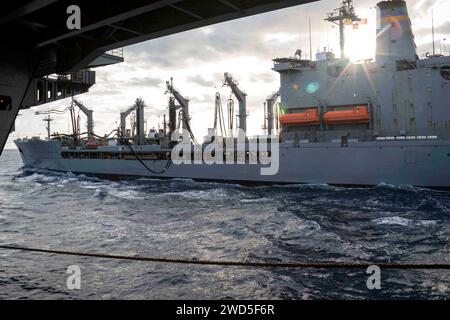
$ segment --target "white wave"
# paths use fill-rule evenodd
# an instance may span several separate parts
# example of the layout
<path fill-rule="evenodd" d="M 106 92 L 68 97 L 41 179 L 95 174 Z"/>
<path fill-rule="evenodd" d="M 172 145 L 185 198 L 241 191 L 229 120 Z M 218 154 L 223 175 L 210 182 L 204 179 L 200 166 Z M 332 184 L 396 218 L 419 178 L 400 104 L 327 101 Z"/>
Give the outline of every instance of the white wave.
<path fill-rule="evenodd" d="M 136 181 L 143 182 L 159 182 L 164 181 L 164 180 L 156 178 L 150 178 L 146 177 L 144 178 L 140 178 L 136 179 Z"/>
<path fill-rule="evenodd" d="M 100 184 L 83 183 L 80 183 L 79 187 L 86 189 L 98 189 L 100 187 L 107 187 L 106 185 Z"/>
<path fill-rule="evenodd" d="M 62 179 L 61 183 L 64 184 L 66 184 L 79 181 L 79 179 L 73 177 L 69 177 L 69 178 Z"/>
<path fill-rule="evenodd" d="M 85 185 L 81 187 L 89 190 L 95 190 L 93 196 L 102 198 L 103 197 L 109 196 L 117 198 L 126 199 L 144 199 L 144 197 L 138 192 L 134 190 L 122 190 L 115 185 L 94 184 L 92 185 Z"/>
<path fill-rule="evenodd" d="M 105 191 L 99 188 L 95 190 L 94 197 L 98 198 L 102 198 L 106 196 L 108 194 Z"/>
<path fill-rule="evenodd" d="M 59 187 L 63 185 L 67 185 L 67 184 L 81 181 L 79 176 L 77 176 L 70 172 L 62 172 L 50 171 L 42 169 L 28 169 L 24 171 L 30 173 L 29 175 L 15 177 L 14 180 L 21 182 L 33 182 L 41 184 L 45 184 L 54 185 Z"/>
<path fill-rule="evenodd" d="M 273 201 L 272 199 L 268 198 L 249 198 L 245 199 L 241 199 L 240 202 L 245 203 L 265 203 Z"/>
<path fill-rule="evenodd" d="M 189 178 L 173 178 L 170 180 L 175 181 L 180 181 L 191 182 L 195 182 L 193 179 Z"/>
<path fill-rule="evenodd" d="M 144 197 L 139 195 L 141 194 L 140 193 L 134 190 L 128 190 L 124 191 L 116 190 L 110 190 L 109 193 L 110 195 L 118 198 L 127 199 L 144 199 Z"/>
<path fill-rule="evenodd" d="M 303 184 L 276 184 L 268 186 L 264 186 L 256 187 L 257 188 L 280 188 L 285 189 L 294 188 L 304 190 L 323 190 L 327 191 L 327 190 L 331 191 L 348 190 L 353 188 L 335 186 L 324 183 L 305 183 Z"/>
<path fill-rule="evenodd" d="M 33 174 L 26 176 L 20 177 L 16 177 L 15 180 L 21 182 L 28 182 L 35 181 L 36 179 L 40 177 L 41 176 L 37 173 L 33 173 Z"/>
<path fill-rule="evenodd" d="M 435 225 L 439 222 L 435 220 L 413 220 L 396 216 L 392 217 L 384 217 L 372 220 L 375 224 L 382 225 L 391 225 L 406 226 L 404 227 L 411 226 L 431 226 Z"/>
<path fill-rule="evenodd" d="M 170 192 L 164 193 L 165 195 L 182 197 L 188 199 L 199 200 L 219 200 L 231 197 L 227 194 L 225 189 L 219 188 L 218 189 L 204 190 L 196 190 L 177 192 Z"/>
<path fill-rule="evenodd" d="M 412 222 L 412 220 L 396 216 L 394 217 L 385 217 L 372 220 L 375 223 L 379 225 L 392 225 L 409 226 Z"/>
<path fill-rule="evenodd" d="M 189 221 L 182 220 L 175 222 L 170 222 L 157 225 L 153 226 L 149 226 L 149 228 L 148 229 L 154 232 L 159 232 L 178 231 L 183 229 L 187 229 L 191 230 L 191 228 L 196 225 L 193 221 Z"/>
<path fill-rule="evenodd" d="M 430 189 L 418 187 L 411 185 L 396 185 L 383 182 L 375 186 L 374 188 L 379 188 L 383 189 L 383 188 L 396 190 L 403 191 L 431 191 Z"/>
<path fill-rule="evenodd" d="M 15 180 L 22 182 L 28 182 L 47 183 L 54 183 L 58 181 L 59 181 L 59 177 L 54 176 L 50 176 L 39 173 L 32 173 L 34 174 L 27 176 L 18 178 Z"/>
<path fill-rule="evenodd" d="M 439 221 L 435 220 L 420 220 L 415 222 L 415 224 L 421 225 L 424 226 L 432 226 L 436 225 Z"/>

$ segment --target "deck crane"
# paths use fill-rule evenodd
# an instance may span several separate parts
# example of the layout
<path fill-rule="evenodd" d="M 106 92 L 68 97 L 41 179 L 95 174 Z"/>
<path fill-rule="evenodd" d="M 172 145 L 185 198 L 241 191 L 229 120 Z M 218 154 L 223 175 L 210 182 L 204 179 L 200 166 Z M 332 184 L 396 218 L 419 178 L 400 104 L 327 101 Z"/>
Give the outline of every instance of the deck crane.
<path fill-rule="evenodd" d="M 93 133 L 94 124 L 93 117 L 93 111 L 85 107 L 81 102 L 74 98 L 73 97 L 72 102 L 86 115 L 87 119 L 87 133 L 88 141 L 90 141 L 94 138 Z"/>
<path fill-rule="evenodd" d="M 171 78 L 170 81 L 166 81 L 167 90 L 166 92 L 171 94 L 179 104 L 179 108 L 181 108 L 182 112 L 183 121 L 180 120 L 181 124 L 182 122 L 183 124 L 185 119 L 187 123 L 188 123 L 190 119 L 189 116 L 189 99 L 187 99 L 180 94 L 173 86 L 173 78 Z M 183 127 L 184 129 L 186 126 L 186 124 L 184 124 Z"/>
<path fill-rule="evenodd" d="M 170 136 L 175 130 L 176 116 L 176 110 L 181 109 L 181 113 L 178 124 L 177 129 L 179 129 L 182 124 L 182 129 L 187 131 L 190 135 L 192 141 L 195 145 L 199 145 L 190 127 L 189 106 L 189 100 L 182 96 L 173 86 L 173 77 L 171 80 L 166 82 L 167 89 L 165 93 L 170 93 L 169 104 L 169 132 Z M 178 105 L 174 104 L 176 100 L 180 104 Z"/>
<path fill-rule="evenodd" d="M 74 98 L 73 97 L 71 106 L 68 107 L 63 110 L 52 109 L 45 111 L 36 111 L 35 114 L 38 115 L 62 114 L 70 110 L 71 115 L 73 134 L 76 143 L 77 142 L 79 133 L 77 121 L 75 121 L 74 110 L 73 105 L 78 106 L 81 111 L 87 116 L 87 129 L 88 141 L 92 140 L 94 137 L 93 129 L 94 127 L 93 115 L 93 111 L 87 108 L 79 101 Z M 47 131 L 48 135 L 50 130 L 49 126 L 50 122 L 48 121 L 49 117 L 43 120 L 48 122 L 48 126 Z"/>
<path fill-rule="evenodd" d="M 137 98 L 135 102 L 136 109 L 137 135 L 137 141 L 136 141 L 139 145 L 143 145 L 144 144 L 145 136 L 145 126 L 144 109 L 146 106 L 143 99 L 141 98 Z"/>
<path fill-rule="evenodd" d="M 144 121 L 144 110 L 145 106 L 144 101 L 140 98 L 138 98 L 133 105 L 123 112 L 120 113 L 120 131 L 123 136 L 125 136 L 126 128 L 126 119 L 132 112 L 136 112 L 136 118 L 137 144 L 143 144 L 145 136 Z M 133 131 L 131 135 L 134 136 L 134 129 Z"/>
<path fill-rule="evenodd" d="M 224 85 L 225 85 L 229 86 L 233 94 L 237 99 L 239 103 L 239 121 L 238 128 L 246 132 L 247 128 L 246 123 L 246 116 L 247 118 L 246 109 L 246 97 L 247 95 L 239 89 L 238 84 L 229 73 L 225 73 L 224 75 L 225 79 Z"/>
<path fill-rule="evenodd" d="M 271 135 L 273 130 L 274 120 L 274 113 L 273 108 L 276 101 L 280 95 L 280 91 L 278 89 L 278 91 L 274 93 L 266 99 L 267 117 L 267 129 L 268 135 Z"/>
<path fill-rule="evenodd" d="M 120 131 L 123 136 L 125 136 L 126 128 L 126 120 L 129 115 L 136 110 L 136 105 L 130 106 L 127 110 L 120 113 Z M 132 132 L 132 137 L 134 134 L 134 132 Z"/>

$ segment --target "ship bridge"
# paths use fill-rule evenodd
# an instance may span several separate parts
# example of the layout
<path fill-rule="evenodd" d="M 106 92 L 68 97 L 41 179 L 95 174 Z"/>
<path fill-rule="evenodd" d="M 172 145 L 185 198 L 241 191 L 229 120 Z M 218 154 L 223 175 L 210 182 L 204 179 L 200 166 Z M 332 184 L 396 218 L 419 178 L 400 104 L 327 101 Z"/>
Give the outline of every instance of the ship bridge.
<path fill-rule="evenodd" d="M 91 69 L 123 61 L 123 57 L 117 49 L 129 45 L 208 25 L 310 2 L 315 0 L 132 0 L 122 1 L 100 0 L 17 0 L 3 2 L 0 7 L 0 153 L 12 128 L 19 109 L 43 104 L 86 92 L 95 82 L 95 72 Z M 81 21 L 79 29 L 67 23 L 73 14 L 78 15 Z"/>

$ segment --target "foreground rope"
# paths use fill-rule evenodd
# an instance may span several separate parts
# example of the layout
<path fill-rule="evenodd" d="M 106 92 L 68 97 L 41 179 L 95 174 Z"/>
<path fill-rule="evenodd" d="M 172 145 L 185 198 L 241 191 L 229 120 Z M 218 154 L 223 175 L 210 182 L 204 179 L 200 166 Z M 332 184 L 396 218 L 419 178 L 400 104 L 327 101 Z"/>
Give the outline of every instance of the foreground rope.
<path fill-rule="evenodd" d="M 380 263 L 308 263 L 286 262 L 255 262 L 233 261 L 201 260 L 179 259 L 160 258 L 133 256 L 128 256 L 94 253 L 89 253 L 69 251 L 14 246 L 4 245 L 0 245 L 0 249 L 11 250 L 17 250 L 53 254 L 100 258 L 122 260 L 177 264 L 205 265 L 216 266 L 238 266 L 245 267 L 268 268 L 285 268 L 308 269 L 366 269 L 373 264 L 383 269 L 388 269 L 405 270 L 409 269 L 422 270 L 445 270 L 450 270 L 450 264 L 402 264 Z"/>

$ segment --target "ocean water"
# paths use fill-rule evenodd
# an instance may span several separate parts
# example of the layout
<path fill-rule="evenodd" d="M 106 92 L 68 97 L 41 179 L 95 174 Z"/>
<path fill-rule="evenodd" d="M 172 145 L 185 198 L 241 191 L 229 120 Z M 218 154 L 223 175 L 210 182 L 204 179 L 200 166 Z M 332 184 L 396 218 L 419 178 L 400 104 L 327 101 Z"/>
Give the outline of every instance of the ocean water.
<path fill-rule="evenodd" d="M 174 258 L 217 259 L 247 261 L 391 263 L 448 263 L 450 259 L 450 193 L 411 187 L 382 185 L 371 188 L 343 188 L 324 185 L 305 185 L 248 187 L 235 185 L 177 180 L 164 181 L 145 179 L 118 182 L 68 174 L 23 170 L 18 151 L 5 151 L 0 158 L 0 243 L 64 250 Z M 315 299 L 404 299 L 408 298 L 431 299 L 445 299 L 450 297 L 450 272 L 442 270 L 423 270 L 381 271 L 381 290 L 369 290 L 366 285 L 368 274 L 363 270 L 323 270 L 261 269 L 238 267 L 175 265 L 67 256 L 0 250 L 0 299 Z M 81 268 L 81 289 L 69 290 L 66 285 L 67 267 L 75 264 Z"/>

